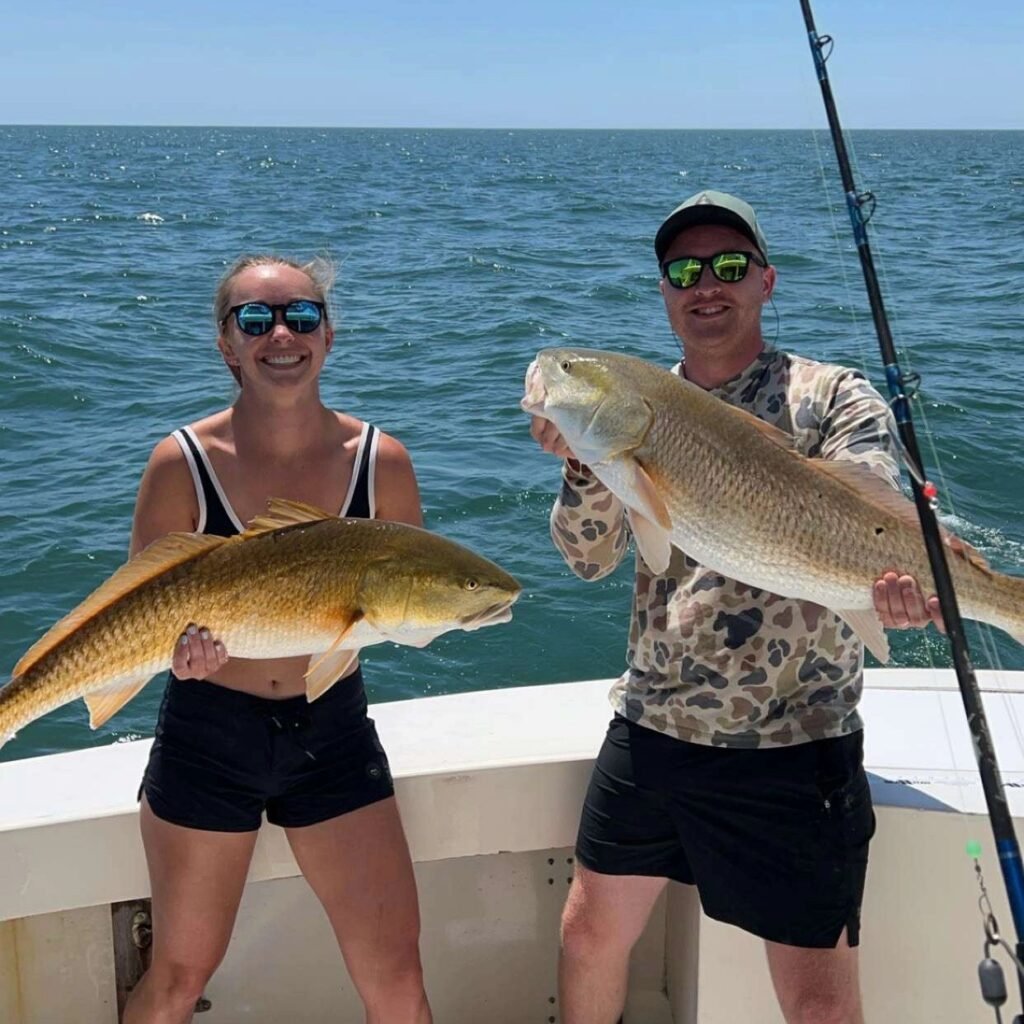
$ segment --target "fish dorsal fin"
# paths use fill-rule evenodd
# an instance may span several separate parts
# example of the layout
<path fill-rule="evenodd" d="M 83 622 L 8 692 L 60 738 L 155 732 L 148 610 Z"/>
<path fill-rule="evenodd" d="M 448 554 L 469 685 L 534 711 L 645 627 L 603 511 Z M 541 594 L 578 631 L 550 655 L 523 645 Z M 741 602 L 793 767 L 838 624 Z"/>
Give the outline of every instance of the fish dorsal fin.
<path fill-rule="evenodd" d="M 84 623 L 135 589 L 172 568 L 204 555 L 227 542 L 227 538 L 189 533 L 172 533 L 159 538 L 126 563 L 67 615 L 50 628 L 22 657 L 14 668 L 12 676 L 16 677 L 27 671 Z"/>
<path fill-rule="evenodd" d="M 747 425 L 759 431 L 764 437 L 785 450 L 796 452 L 796 442 L 794 437 L 777 427 L 761 419 L 744 409 L 734 406 L 728 406 L 736 418 L 745 421 Z"/>
<path fill-rule="evenodd" d="M 845 460 L 807 459 L 806 464 L 823 473 L 857 493 L 861 498 L 910 525 L 918 526 L 919 522 L 915 506 L 906 496 L 863 464 Z"/>
<path fill-rule="evenodd" d="M 811 459 L 807 462 L 855 491 L 863 498 L 915 528 L 920 529 L 920 523 L 915 504 L 902 493 L 892 487 L 863 464 L 847 461 Z M 992 571 L 983 555 L 966 541 L 944 529 L 939 529 L 949 554 L 990 575 Z"/>
<path fill-rule="evenodd" d="M 239 536 L 244 539 L 264 533 L 290 526 L 335 518 L 333 514 L 309 504 L 271 497 L 268 501 L 266 511 L 250 520 L 244 533 Z"/>

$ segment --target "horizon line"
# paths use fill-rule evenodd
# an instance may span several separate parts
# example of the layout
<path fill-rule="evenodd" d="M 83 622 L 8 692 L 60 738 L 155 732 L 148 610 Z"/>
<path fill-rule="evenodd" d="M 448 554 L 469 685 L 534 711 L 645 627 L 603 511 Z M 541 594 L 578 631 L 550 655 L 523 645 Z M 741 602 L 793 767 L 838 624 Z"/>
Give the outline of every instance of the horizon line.
<path fill-rule="evenodd" d="M 568 131 L 593 132 L 829 132 L 828 126 L 725 127 L 545 126 L 513 125 L 484 126 L 476 125 L 341 125 L 182 123 L 96 122 L 26 122 L 0 122 L 0 128 L 151 128 L 304 130 L 309 131 L 400 131 L 564 132 Z M 1023 126 L 1016 127 L 973 126 L 969 127 L 935 126 L 884 126 L 844 128 L 844 132 L 859 131 L 974 132 L 1024 132 Z"/>

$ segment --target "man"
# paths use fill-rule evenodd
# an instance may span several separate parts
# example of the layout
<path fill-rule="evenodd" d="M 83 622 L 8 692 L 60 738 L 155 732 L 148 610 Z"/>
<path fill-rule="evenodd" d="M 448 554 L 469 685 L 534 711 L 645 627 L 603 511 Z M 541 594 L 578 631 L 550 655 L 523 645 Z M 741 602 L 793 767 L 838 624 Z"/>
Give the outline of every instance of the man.
<path fill-rule="evenodd" d="M 625 1001 L 629 953 L 668 879 L 697 885 L 705 912 L 764 938 L 778 1000 L 788 1024 L 862 1024 L 857 964 L 860 907 L 874 817 L 862 761 L 861 723 L 856 708 L 862 685 L 863 648 L 838 617 L 818 606 L 762 592 L 706 569 L 676 550 L 666 571 L 656 575 L 638 555 L 626 671 L 610 693 L 615 714 L 599 754 L 583 810 L 577 846 L 577 870 L 563 915 L 560 978 L 562 1024 L 615 1024 Z M 654 239 L 666 312 L 685 354 L 675 373 L 788 432 L 805 456 L 857 460 L 899 487 L 893 422 L 885 402 L 860 373 L 766 348 L 761 329 L 761 309 L 771 296 L 777 276 L 753 208 L 736 197 L 707 190 L 689 198 L 667 217 Z M 552 512 L 553 540 L 574 573 L 596 580 L 615 569 L 628 545 L 629 525 L 623 506 L 571 452 L 551 422 L 535 418 L 530 430 L 544 449 L 565 459 L 562 490 Z M 887 628 L 941 622 L 936 598 L 925 602 L 914 580 L 887 570 L 875 585 L 876 610 Z"/>

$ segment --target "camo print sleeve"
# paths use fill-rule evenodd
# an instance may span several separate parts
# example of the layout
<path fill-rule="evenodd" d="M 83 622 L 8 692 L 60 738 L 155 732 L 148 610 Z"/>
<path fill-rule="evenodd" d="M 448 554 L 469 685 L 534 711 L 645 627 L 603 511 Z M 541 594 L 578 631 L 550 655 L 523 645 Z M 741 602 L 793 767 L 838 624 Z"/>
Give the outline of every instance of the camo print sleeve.
<path fill-rule="evenodd" d="M 585 580 L 598 580 L 612 572 L 622 560 L 628 546 L 629 534 L 622 503 L 584 466 L 573 460 L 566 460 L 563 469 L 561 491 L 553 506 L 550 523 L 553 542 L 573 573 Z"/>
<path fill-rule="evenodd" d="M 827 381 L 828 390 L 822 397 L 823 413 L 819 429 L 821 438 L 820 446 L 808 453 L 813 457 L 854 461 L 864 465 L 896 489 L 900 488 L 900 474 L 896 423 L 888 405 L 862 374 L 854 370 L 845 370 L 834 379 Z"/>

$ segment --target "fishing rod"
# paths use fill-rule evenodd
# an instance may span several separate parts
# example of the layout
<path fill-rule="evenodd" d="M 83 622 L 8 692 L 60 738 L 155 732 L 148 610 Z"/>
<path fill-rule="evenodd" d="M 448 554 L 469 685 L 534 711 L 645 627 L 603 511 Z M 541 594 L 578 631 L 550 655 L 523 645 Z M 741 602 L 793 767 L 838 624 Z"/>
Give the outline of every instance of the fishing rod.
<path fill-rule="evenodd" d="M 833 39 L 817 33 L 809 0 L 799 0 L 820 85 L 884 365 L 894 416 L 910 465 L 911 484 L 973 744 L 1017 938 L 1015 963 L 1024 1000 L 1024 868 L 963 626 L 935 512 L 938 504 L 936 487 L 925 478 L 909 405 L 918 383 L 917 374 L 904 375 L 895 349 L 865 228 L 875 208 L 875 197 L 869 192 L 857 192 L 825 63 L 832 52 Z M 985 958 L 979 971 L 985 1000 L 998 1008 L 998 985 L 994 985 L 992 965 L 999 965 L 988 957 L 990 946 L 1003 945 L 1013 958 L 1013 951 L 1000 937 L 982 884 L 982 908 L 985 919 Z M 1024 1024 L 1024 1016 L 1017 1016 L 1015 1024 Z"/>

